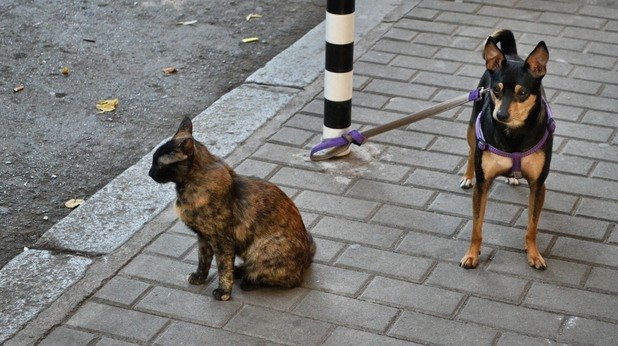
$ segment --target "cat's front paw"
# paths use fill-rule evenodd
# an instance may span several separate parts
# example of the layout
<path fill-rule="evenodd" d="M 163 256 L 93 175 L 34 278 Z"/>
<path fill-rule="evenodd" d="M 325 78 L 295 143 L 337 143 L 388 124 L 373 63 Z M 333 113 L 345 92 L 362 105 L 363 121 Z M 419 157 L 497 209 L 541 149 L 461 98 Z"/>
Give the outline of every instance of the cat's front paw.
<path fill-rule="evenodd" d="M 226 292 L 225 290 L 218 288 L 214 290 L 213 291 L 213 296 L 216 300 L 223 301 L 227 301 L 231 299 L 231 292 Z"/>
<path fill-rule="evenodd" d="M 207 274 L 203 274 L 198 272 L 193 272 L 188 276 L 187 281 L 192 285 L 202 285 L 206 282 L 207 276 Z"/>

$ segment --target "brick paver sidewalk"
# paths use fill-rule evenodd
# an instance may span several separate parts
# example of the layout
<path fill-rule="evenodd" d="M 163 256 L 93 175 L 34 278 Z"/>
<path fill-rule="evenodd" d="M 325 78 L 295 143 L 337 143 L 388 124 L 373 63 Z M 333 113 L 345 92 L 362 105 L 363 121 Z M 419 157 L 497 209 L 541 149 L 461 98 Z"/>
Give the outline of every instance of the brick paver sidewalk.
<path fill-rule="evenodd" d="M 383 123 L 475 88 L 484 69 L 480 53 L 484 38 L 498 27 L 515 31 L 520 55 L 526 56 L 540 39 L 547 42 L 551 58 L 544 84 L 558 121 L 548 192 L 540 226 L 539 243 L 549 268 L 543 272 L 529 268 L 522 248 L 527 216 L 528 186 L 512 187 L 497 181 L 492 189 L 484 229 L 484 248 L 479 269 L 463 270 L 456 265 L 467 249 L 471 226 L 471 192 L 457 187 L 467 154 L 465 135 L 470 106 L 462 107 L 376 138 L 344 159 L 315 164 L 307 159 L 308 148 L 319 141 L 322 122 L 322 94 L 317 95 L 281 126 L 268 126 L 248 144 L 258 143 L 255 152 L 241 158 L 237 172 L 264 177 L 281 186 L 295 200 L 318 245 L 317 257 L 301 289 L 242 292 L 236 285 L 231 302 L 217 302 L 210 296 L 217 278 L 204 287 L 190 287 L 185 276 L 195 268 L 197 256 L 195 237 L 176 221 L 170 207 L 155 221 L 164 228 L 171 224 L 116 275 L 45 338 L 42 344 L 151 344 L 362 344 L 373 345 L 415 343 L 446 344 L 615 344 L 618 339 L 618 139 L 618 71 L 618 10 L 548 1 L 514 0 L 490 4 L 425 1 L 395 22 L 374 29 L 374 39 L 355 63 L 354 126 L 363 127 Z"/>

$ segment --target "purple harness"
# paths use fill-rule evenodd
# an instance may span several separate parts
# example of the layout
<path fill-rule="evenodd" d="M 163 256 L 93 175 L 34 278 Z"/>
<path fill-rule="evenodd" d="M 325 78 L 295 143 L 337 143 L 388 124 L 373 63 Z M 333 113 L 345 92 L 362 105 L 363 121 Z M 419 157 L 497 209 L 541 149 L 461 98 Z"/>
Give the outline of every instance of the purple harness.
<path fill-rule="evenodd" d="M 510 172 L 513 176 L 513 177 L 518 179 L 522 178 L 521 165 L 521 161 L 523 157 L 530 155 L 542 148 L 545 144 L 549 135 L 555 131 L 556 125 L 555 121 L 553 117 L 553 113 L 547 101 L 543 97 L 542 102 L 546 105 L 547 115 L 547 128 L 540 141 L 535 146 L 524 152 L 519 152 L 509 153 L 498 149 L 488 144 L 485 140 L 480 124 L 480 122 L 482 111 L 478 114 L 476 121 L 476 136 L 478 143 L 478 148 L 482 151 L 487 150 L 497 155 L 510 158 L 512 159 L 512 166 Z"/>

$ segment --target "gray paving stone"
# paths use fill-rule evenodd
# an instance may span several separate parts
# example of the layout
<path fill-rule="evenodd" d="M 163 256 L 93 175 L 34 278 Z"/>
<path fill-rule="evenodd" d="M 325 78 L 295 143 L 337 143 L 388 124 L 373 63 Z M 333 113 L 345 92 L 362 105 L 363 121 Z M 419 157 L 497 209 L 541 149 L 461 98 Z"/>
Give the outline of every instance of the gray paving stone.
<path fill-rule="evenodd" d="M 411 184 L 415 186 L 421 186 L 439 190 L 456 191 L 460 190 L 459 183 L 460 175 L 448 173 L 432 171 L 424 169 L 415 169 L 413 173 L 408 178 L 404 184 Z"/>
<path fill-rule="evenodd" d="M 424 206 L 432 196 L 433 192 L 427 190 L 410 187 L 361 179 L 356 182 L 348 191 L 345 195 L 369 199 L 381 202 L 413 206 Z"/>
<path fill-rule="evenodd" d="M 71 317 L 67 323 L 68 325 L 111 334 L 129 338 L 138 341 L 144 342 L 152 338 L 167 323 L 167 319 L 152 315 L 139 312 L 96 303 L 92 302 L 88 302 L 83 306 Z"/>
<path fill-rule="evenodd" d="M 463 294 L 435 287 L 431 287 L 398 280 L 391 279 L 377 276 L 365 290 L 360 298 L 370 301 L 392 305 L 407 309 L 411 309 L 424 311 L 449 317 L 455 310 L 464 296 Z"/>
<path fill-rule="evenodd" d="M 432 151 L 454 154 L 462 156 L 467 157 L 468 151 L 468 145 L 466 140 L 460 138 L 440 137 L 430 146 L 429 150 Z"/>
<path fill-rule="evenodd" d="M 591 217 L 603 219 L 611 221 L 616 221 L 616 210 L 618 210 L 618 202 L 607 201 L 605 200 L 600 200 L 589 198 L 583 198 L 576 212 L 577 215 L 581 215 Z"/>
<path fill-rule="evenodd" d="M 614 19 L 614 20 L 618 19 L 618 11 L 610 9 L 606 7 L 590 5 L 583 5 L 579 12 L 581 14 L 601 17 L 603 18 Z"/>
<path fill-rule="evenodd" d="M 429 212 L 388 205 L 383 205 L 371 220 L 380 223 L 408 229 L 416 229 L 446 235 L 452 235 L 461 222 L 462 219 L 456 217 Z"/>
<path fill-rule="evenodd" d="M 552 49 L 552 59 L 559 60 L 564 60 L 571 64 L 577 65 L 581 65 L 589 67 L 593 67 L 603 69 L 611 69 L 616 62 L 616 58 L 607 56 L 594 54 L 590 53 L 581 53 L 568 50 Z M 608 71 L 610 75 L 614 73 Z"/>
<path fill-rule="evenodd" d="M 559 134 L 562 135 L 574 138 L 587 140 L 590 141 L 603 142 L 607 142 L 611 136 L 614 131 L 610 128 L 591 125 L 577 124 L 566 121 L 560 121 L 560 127 Z"/>
<path fill-rule="evenodd" d="M 364 61 L 372 63 L 387 65 L 390 62 L 396 57 L 396 54 L 381 52 L 372 51 L 368 51 L 359 58 L 360 61 Z M 414 32 L 403 30 L 397 30 L 399 31 L 403 31 L 409 34 L 413 34 Z M 389 30 L 389 33 L 393 31 L 394 30 Z"/>
<path fill-rule="evenodd" d="M 600 96 L 606 97 L 609 98 L 613 97 L 613 96 L 618 94 L 618 85 L 613 85 L 605 84 L 601 92 Z"/>
<path fill-rule="evenodd" d="M 353 295 L 357 293 L 369 278 L 369 274 L 360 271 L 352 270 L 314 263 L 313 263 L 306 273 L 304 282 L 302 286 L 307 288 L 325 290 L 329 292 Z"/>
<path fill-rule="evenodd" d="M 618 180 L 618 163 L 600 162 L 598 164 L 592 173 L 592 176 L 602 178 L 614 180 Z"/>
<path fill-rule="evenodd" d="M 173 321 L 154 342 L 157 345 L 168 345 L 172 346 L 181 345 L 191 345 L 198 346 L 206 344 L 212 345 L 266 345 L 267 341 L 252 337 L 215 328 L 178 321 Z"/>
<path fill-rule="evenodd" d="M 126 305 L 130 305 L 145 291 L 150 287 L 150 285 L 140 281 L 128 279 L 120 276 L 114 276 L 107 284 L 97 291 L 94 297 L 99 298 Z"/>
<path fill-rule="evenodd" d="M 104 337 L 96 343 L 96 346 L 136 346 L 139 344 L 119 340 L 106 337 Z"/>
<path fill-rule="evenodd" d="M 384 109 L 390 111 L 402 113 L 404 114 L 400 118 L 426 109 L 436 104 L 435 103 L 427 101 L 413 99 L 401 97 L 394 97 L 385 105 Z M 436 117 L 449 118 L 453 118 L 458 111 L 458 109 L 456 108 L 444 112 Z M 420 123 L 415 123 L 407 127 L 413 131 L 415 125 Z"/>
<path fill-rule="evenodd" d="M 591 43 L 588 49 L 589 52 L 594 53 L 607 55 L 614 56 L 618 56 L 618 49 L 615 44 L 610 44 L 604 43 L 595 42 Z"/>
<path fill-rule="evenodd" d="M 601 240 L 606 233 L 609 223 L 604 221 L 591 219 L 580 217 L 554 213 L 550 212 L 543 212 L 538 227 L 540 229 L 595 239 Z M 516 222 L 516 225 L 525 227 L 528 222 L 528 213 L 523 213 Z"/>
<path fill-rule="evenodd" d="M 286 167 L 282 167 L 270 180 L 271 182 L 280 185 L 288 185 L 296 188 L 317 190 L 326 192 L 337 193 L 341 193 L 349 186 L 352 181 L 350 178 L 344 176 L 340 176 L 327 173 L 322 173 L 309 171 Z"/>
<path fill-rule="evenodd" d="M 317 168 L 314 164 L 310 162 L 308 155 L 308 150 L 299 148 L 270 143 L 266 143 L 259 148 L 253 155 L 253 159 L 260 159 L 294 167 L 298 167 L 312 169 L 316 170 Z"/>
<path fill-rule="evenodd" d="M 574 176 L 556 173 L 550 173 L 548 178 L 546 184 L 549 189 L 567 192 L 585 196 L 600 198 L 606 198 L 614 200 L 618 200 L 618 182 Z"/>
<path fill-rule="evenodd" d="M 373 79 L 367 86 L 365 89 L 366 92 L 371 92 L 390 95 L 388 96 L 400 96 L 413 98 L 417 99 L 428 100 L 437 89 L 433 87 L 415 85 L 408 83 L 392 81 L 381 79 Z"/>
<path fill-rule="evenodd" d="M 465 124 L 437 119 L 428 118 L 423 120 L 423 121 L 412 124 L 408 129 L 410 130 L 422 132 L 431 133 L 441 136 L 449 136 L 459 138 L 465 138 L 467 128 L 467 124 Z"/>
<path fill-rule="evenodd" d="M 541 346 L 556 345 L 556 342 L 547 338 L 537 338 L 519 334 L 508 332 L 501 334 L 500 340 L 499 338 L 496 345 L 501 346 L 520 345 L 535 346 Z"/>
<path fill-rule="evenodd" d="M 583 27 L 593 29 L 600 29 L 606 23 L 606 19 L 584 16 L 575 16 L 560 14 L 562 13 L 544 12 L 538 21 L 569 26 Z"/>
<path fill-rule="evenodd" d="M 573 285 L 578 286 L 588 269 L 588 266 L 580 264 L 544 257 L 547 264 L 547 269 L 543 271 L 539 271 L 532 268 L 528 265 L 526 253 L 522 252 L 518 253 L 504 250 L 498 250 L 486 270 L 502 273 L 509 274 L 528 279 L 535 279 L 539 281 Z"/>
<path fill-rule="evenodd" d="M 269 163 L 252 159 L 248 159 L 244 161 L 239 165 L 235 169 L 236 173 L 249 176 L 254 176 L 263 179 L 267 177 L 277 166 L 276 164 Z"/>
<path fill-rule="evenodd" d="M 353 90 L 362 90 L 371 79 L 370 77 L 364 76 L 353 76 Z"/>
<path fill-rule="evenodd" d="M 397 313 L 398 309 L 377 304 L 317 291 L 311 291 L 293 310 L 294 313 L 313 318 L 347 326 L 357 327 L 374 331 L 381 332 L 388 326 Z"/>
<path fill-rule="evenodd" d="M 477 296 L 484 296 L 510 302 L 516 302 L 523 292 L 528 281 L 520 279 L 502 275 L 480 269 L 467 270 L 455 265 L 443 263 L 439 263 L 432 272 L 426 283 L 430 285 L 434 285 L 449 289 L 467 292 Z"/>
<path fill-rule="evenodd" d="M 618 247 L 610 244 L 604 244 L 568 238 L 560 237 L 551 250 L 551 254 L 558 257 L 574 259 L 587 262 L 618 267 Z"/>
<path fill-rule="evenodd" d="M 144 254 L 140 254 L 124 268 L 121 272 L 128 275 L 163 283 L 194 290 L 197 289 L 186 281 L 189 274 L 196 270 L 196 266 L 194 265 L 162 257 Z"/>
<path fill-rule="evenodd" d="M 324 239 L 314 236 L 314 240 L 316 244 L 317 248 L 316 253 L 314 256 L 314 261 L 319 261 L 323 262 L 330 263 L 333 259 L 346 245 L 346 244 L 330 240 Z"/>
<path fill-rule="evenodd" d="M 317 192 L 309 191 L 303 191 L 295 200 L 296 205 L 300 208 L 330 214 L 346 216 L 359 219 L 363 219 L 369 215 L 369 213 L 377 207 L 378 203 L 352 198 L 339 196 Z"/>
<path fill-rule="evenodd" d="M 363 75 L 393 80 L 408 81 L 412 76 L 415 72 L 414 70 L 403 68 L 382 65 L 364 62 L 361 61 L 354 64 L 354 73 L 359 75 Z M 353 96 L 353 102 L 356 100 Z"/>
<path fill-rule="evenodd" d="M 147 312 L 153 312 L 176 318 L 182 319 L 213 326 L 222 326 L 240 308 L 241 304 L 232 300 L 225 302 L 217 301 L 210 296 L 206 296 L 164 287 L 156 287 L 140 300 L 135 309 Z"/>
<path fill-rule="evenodd" d="M 382 37 L 395 40 L 399 40 L 408 42 L 412 40 L 418 33 L 416 31 L 408 30 L 400 28 L 392 28 Z"/>
<path fill-rule="evenodd" d="M 508 28 L 514 32 L 523 33 L 523 32 L 530 33 L 537 33 L 541 32 L 547 35 L 551 35 L 556 36 L 563 30 L 563 26 L 554 24 L 536 23 L 521 21 L 514 20 L 510 19 L 505 19 L 500 22 L 501 27 Z"/>
<path fill-rule="evenodd" d="M 420 282 L 424 275 L 433 263 L 433 261 L 423 258 L 412 256 L 360 246 L 351 246 L 346 249 L 337 260 L 336 264 L 346 266 L 377 273 L 377 274 L 400 278 L 406 280 Z"/>
<path fill-rule="evenodd" d="M 567 14 L 571 14 L 575 12 L 579 8 L 579 4 L 575 3 L 569 3 L 553 1 L 535 0 L 523 0 L 518 3 L 518 7 L 524 8 L 532 10 L 550 11 L 555 12 L 562 12 Z"/>
<path fill-rule="evenodd" d="M 452 24 L 441 23 L 431 22 L 420 20 L 407 18 L 403 18 L 396 23 L 394 27 L 397 27 L 420 32 L 433 32 L 438 33 L 449 34 L 453 33 L 457 26 Z M 414 53 L 409 55 L 415 55 Z M 428 25 L 429 22 L 431 25 Z"/>
<path fill-rule="evenodd" d="M 398 41 L 388 40 L 382 40 L 377 43 L 374 47 L 376 51 L 414 56 L 418 56 L 422 58 L 430 58 L 438 51 L 437 47 L 430 46 L 422 44 Z M 409 78 L 405 79 L 401 78 L 403 80 L 408 80 L 411 76 L 409 72 L 404 75 Z M 431 28 L 435 27 L 433 24 Z M 405 25 L 401 27 L 406 28 Z M 400 70 L 406 70 L 405 68 Z M 413 71 L 408 69 L 407 69 L 409 71 Z"/>
<path fill-rule="evenodd" d="M 563 37 L 570 37 L 584 40 L 593 41 L 598 41 L 612 44 L 618 41 L 618 33 L 605 32 L 601 35 L 598 30 L 581 28 L 577 27 L 566 27 L 562 33 Z"/>
<path fill-rule="evenodd" d="M 614 100 L 606 98 L 574 93 L 568 92 L 561 92 L 555 100 L 555 102 L 567 105 L 579 107 L 590 108 L 594 110 L 609 112 L 618 112 L 618 106 Z"/>
<path fill-rule="evenodd" d="M 437 86 L 458 90 L 469 91 L 475 88 L 478 83 L 478 78 L 461 76 L 455 76 L 448 74 L 421 71 L 414 77 L 413 81 L 414 83 Z M 459 61 L 467 62 L 469 60 L 475 61 L 479 59 L 478 53 L 462 50 L 443 48 L 435 57 L 439 59 Z"/>
<path fill-rule="evenodd" d="M 582 108 L 567 106 L 555 103 L 550 105 L 554 113 L 555 119 L 566 120 L 576 122 L 579 120 L 581 115 L 584 111 Z M 553 162 L 553 157 L 552 160 Z"/>
<path fill-rule="evenodd" d="M 382 155 L 381 159 L 386 161 L 428 168 L 433 168 L 448 171 L 452 171 L 458 166 L 462 159 L 462 158 L 458 156 L 431 152 L 409 148 L 391 147 L 386 153 Z"/>
<path fill-rule="evenodd" d="M 197 241 L 195 235 L 188 236 L 172 233 L 163 233 L 153 243 L 146 248 L 146 251 L 177 258 L 179 258 L 189 250 Z"/>
<path fill-rule="evenodd" d="M 440 22 L 454 23 L 459 24 L 463 22 L 469 25 L 482 26 L 493 27 L 498 23 L 499 19 L 481 15 L 468 14 L 453 12 L 443 12 L 434 20 Z"/>
<path fill-rule="evenodd" d="M 512 19 L 528 21 L 536 21 L 541 14 L 537 11 L 525 10 L 514 8 L 510 8 L 506 11 L 503 7 L 489 6 L 483 6 L 477 13 L 480 15 L 495 17 Z"/>
<path fill-rule="evenodd" d="M 379 95 L 367 92 L 367 93 L 359 91 L 354 91 L 353 93 L 352 104 L 353 108 L 359 106 L 380 109 L 390 100 L 388 96 Z M 386 68 L 394 68 L 390 66 Z"/>
<path fill-rule="evenodd" d="M 306 288 L 298 287 L 294 288 L 268 287 L 248 291 L 242 290 L 239 286 L 241 280 L 236 280 L 233 288 L 232 299 L 234 302 L 238 303 L 255 305 L 282 311 L 288 310 L 303 297 L 307 294 L 308 290 Z M 218 287 L 218 279 L 209 284 L 205 291 L 207 296 L 210 297 L 210 292 L 211 292 Z"/>
<path fill-rule="evenodd" d="M 272 136 L 268 139 L 271 141 L 298 146 L 300 146 L 312 137 L 314 133 L 307 131 L 286 127 L 283 127 Z"/>
<path fill-rule="evenodd" d="M 350 346 L 369 346 L 378 345 L 393 346 L 400 345 L 398 346 L 411 345 L 409 342 L 402 340 L 385 336 L 348 328 L 339 326 L 328 338 L 323 345 L 332 346 L 339 346 L 343 345 Z"/>
<path fill-rule="evenodd" d="M 607 269 L 607 268 L 594 267 L 591 272 L 586 283 L 586 288 L 592 288 L 606 291 L 616 293 L 618 293 L 618 285 L 615 284 L 618 282 L 618 270 Z"/>
<path fill-rule="evenodd" d="M 429 1 L 425 0 L 419 4 L 419 7 L 434 9 L 439 10 L 451 11 L 467 13 L 474 13 L 478 9 L 479 5 L 470 3 L 456 3 L 448 1 Z M 415 10 L 411 11 L 414 12 Z"/>
<path fill-rule="evenodd" d="M 433 258 L 442 261 L 450 261 L 458 264 L 460 260 L 469 248 L 469 242 L 455 239 L 439 237 L 422 233 L 414 232 L 409 232 L 401 243 L 397 248 L 397 251 L 408 254 Z M 481 261 L 485 261 L 487 256 L 490 252 L 489 248 L 483 245 L 481 249 L 482 250 Z"/>
<path fill-rule="evenodd" d="M 618 79 L 618 72 L 610 71 L 604 69 L 598 68 L 594 68 L 600 66 L 587 66 L 583 64 L 585 66 L 580 66 L 576 68 L 572 75 L 572 77 L 585 80 L 590 80 L 596 82 L 603 82 L 607 83 L 616 84 Z M 605 103 L 612 101 L 611 97 L 610 99 L 606 99 Z M 609 65 L 609 61 L 604 65 Z M 596 107 L 588 107 L 592 108 L 596 109 Z"/>
<path fill-rule="evenodd" d="M 415 38 L 413 42 L 430 45 L 466 49 L 473 50 L 481 44 L 481 40 L 474 38 L 465 37 L 459 36 L 454 36 L 436 33 L 421 33 Z M 435 72 L 445 72 L 448 70 L 440 69 L 441 70 L 436 69 Z M 418 69 L 424 70 L 427 68 L 421 68 L 419 65 Z M 428 64 L 432 65 L 434 63 L 427 61 Z M 442 65 L 447 62 L 441 62 Z"/>
<path fill-rule="evenodd" d="M 615 324 L 609 323 L 577 317 L 569 317 L 566 322 L 562 332 L 558 337 L 558 341 L 567 343 L 576 344 L 614 345 L 618 337 L 618 329 Z"/>
<path fill-rule="evenodd" d="M 575 157 L 567 155 L 552 155 L 551 167 L 550 168 L 552 171 L 569 173 L 581 175 L 587 175 L 593 165 L 595 161 L 591 160 L 581 157 Z"/>
<path fill-rule="evenodd" d="M 465 321 L 474 322 L 500 329 L 505 329 L 542 337 L 554 338 L 558 332 L 562 322 L 563 316 L 555 314 L 531 309 L 514 305 L 496 302 L 490 300 L 471 297 L 466 303 L 457 318 Z"/>
<path fill-rule="evenodd" d="M 403 130 L 396 130 L 389 131 L 380 135 L 375 136 L 371 138 L 371 141 L 391 145 L 409 147 L 421 149 L 426 149 L 429 145 L 435 138 L 434 135 L 415 132 Z"/>
<path fill-rule="evenodd" d="M 515 187 L 497 180 L 494 184 L 489 196 L 490 200 L 497 200 L 521 205 L 527 207 L 529 202 L 529 188 L 526 186 Z M 579 197 L 571 195 L 550 190 L 551 191 L 546 191 L 545 201 L 543 205 L 543 210 L 552 210 L 566 213 L 570 213 Z M 552 165 L 554 161 L 552 156 Z"/>
<path fill-rule="evenodd" d="M 245 305 L 242 310 L 228 322 L 224 329 L 232 331 L 246 334 L 286 344 L 296 344 L 300 340 L 305 344 L 310 344 L 314 345 L 319 343 L 330 327 L 330 324 L 324 322 L 293 315 L 289 313 L 248 305 Z"/>
<path fill-rule="evenodd" d="M 614 295 L 610 295 L 551 285 L 542 283 L 534 282 L 527 294 L 524 301 L 524 305 L 539 308 L 546 310 L 571 314 L 578 316 L 592 316 L 616 320 L 616 312 L 618 308 L 618 300 L 616 300 Z"/>
<path fill-rule="evenodd" d="M 432 343 L 454 345 L 490 345 L 497 335 L 496 331 L 490 328 L 462 322 L 449 320 L 431 316 L 409 311 L 405 311 L 387 334 L 406 338 L 410 340 L 426 343 Z"/>
<path fill-rule="evenodd" d="M 193 236 L 195 237 L 196 235 L 193 231 L 188 228 L 182 221 L 178 221 L 167 231 L 171 233 L 176 233 Z"/>
<path fill-rule="evenodd" d="M 582 93 L 594 95 L 598 92 L 602 84 L 601 83 L 581 80 L 553 75 L 548 75 L 548 78 L 543 78 L 543 85 L 548 88 Z M 566 131 L 562 128 L 563 124 L 561 121 L 561 129 L 560 133 L 562 134 L 577 135 L 577 133 L 573 132 Z"/>
<path fill-rule="evenodd" d="M 429 207 L 429 210 L 435 210 L 459 215 L 465 217 L 472 217 L 472 201 L 471 197 L 445 193 L 440 193 Z M 507 223 L 510 223 L 522 209 L 520 207 L 493 201 L 489 201 L 486 208 L 485 219 Z"/>
<path fill-rule="evenodd" d="M 483 242 L 489 244 L 520 250 L 524 248 L 524 238 L 526 233 L 526 229 L 516 228 L 509 226 L 500 225 L 484 222 L 483 227 Z M 553 236 L 543 233 L 537 233 L 537 244 L 542 253 L 547 249 Z M 468 221 L 457 238 L 461 239 L 470 240 L 472 227 L 472 221 Z"/>
<path fill-rule="evenodd" d="M 390 248 L 395 242 L 399 240 L 402 235 L 403 231 L 393 228 L 337 218 L 325 217 L 312 229 L 311 233 L 315 235 L 328 237 L 343 240 L 352 243 L 357 243 L 370 245 L 386 249 Z"/>
<path fill-rule="evenodd" d="M 93 334 L 82 331 L 67 328 L 62 326 L 56 328 L 46 337 L 38 345 L 47 346 L 80 346 L 88 344 L 90 341 L 94 340 L 97 336 Z"/>
<path fill-rule="evenodd" d="M 419 19 L 424 19 L 429 20 L 435 18 L 435 16 L 441 11 L 438 11 L 430 9 L 420 8 L 416 7 L 411 11 L 407 13 L 404 17 L 408 18 Z"/>

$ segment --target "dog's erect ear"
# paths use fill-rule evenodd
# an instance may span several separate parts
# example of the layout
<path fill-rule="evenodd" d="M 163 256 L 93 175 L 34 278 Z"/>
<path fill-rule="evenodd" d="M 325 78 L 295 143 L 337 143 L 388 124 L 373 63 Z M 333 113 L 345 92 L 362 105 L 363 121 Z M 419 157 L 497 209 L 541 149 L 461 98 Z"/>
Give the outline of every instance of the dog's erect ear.
<path fill-rule="evenodd" d="M 182 137 L 191 137 L 192 135 L 192 123 L 190 118 L 189 117 L 185 117 L 182 121 L 175 135 L 174 136 L 175 138 Z"/>
<path fill-rule="evenodd" d="M 498 47 L 493 39 L 490 35 L 487 40 L 484 49 L 483 53 L 483 57 L 486 62 L 486 68 L 491 71 L 495 71 L 503 67 L 506 62 L 506 58 L 502 51 Z"/>
<path fill-rule="evenodd" d="M 546 66 L 549 59 L 549 53 L 546 45 L 544 41 L 540 41 L 535 48 L 530 54 L 525 61 L 525 65 L 524 65 L 535 78 L 539 78 L 543 77 L 546 73 Z"/>

